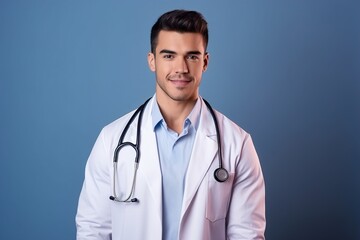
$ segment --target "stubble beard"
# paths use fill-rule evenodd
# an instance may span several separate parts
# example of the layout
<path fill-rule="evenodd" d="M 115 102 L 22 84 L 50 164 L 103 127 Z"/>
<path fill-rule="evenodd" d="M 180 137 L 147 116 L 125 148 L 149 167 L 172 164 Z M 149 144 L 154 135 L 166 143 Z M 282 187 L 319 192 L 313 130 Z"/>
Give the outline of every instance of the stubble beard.
<path fill-rule="evenodd" d="M 197 99 L 198 95 L 198 90 L 193 90 L 197 92 L 195 95 L 191 93 L 185 93 L 186 89 L 186 87 L 175 87 L 178 92 L 178 94 L 174 93 L 171 93 L 170 89 L 167 89 L 165 85 L 160 83 L 162 82 L 157 80 L 157 88 L 163 92 L 163 94 L 164 94 L 172 100 L 177 102 L 181 102 L 194 100 Z M 172 77 L 174 77 L 174 75 L 170 76 L 167 76 L 165 81 L 171 81 Z M 191 79 L 192 84 L 194 81 L 193 77 L 189 76 L 187 76 L 187 78 Z"/>

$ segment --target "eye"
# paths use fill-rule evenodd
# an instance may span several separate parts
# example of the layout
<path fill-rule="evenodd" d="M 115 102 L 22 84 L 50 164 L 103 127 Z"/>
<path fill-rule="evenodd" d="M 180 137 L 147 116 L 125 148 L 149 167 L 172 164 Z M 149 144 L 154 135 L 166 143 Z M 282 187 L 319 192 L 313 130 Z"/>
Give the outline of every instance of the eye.
<path fill-rule="evenodd" d="M 199 57 L 196 55 L 188 55 L 187 58 L 188 60 L 195 61 L 199 60 Z"/>
<path fill-rule="evenodd" d="M 171 54 L 164 54 L 163 57 L 165 59 L 169 59 L 169 60 L 174 58 L 175 57 Z"/>

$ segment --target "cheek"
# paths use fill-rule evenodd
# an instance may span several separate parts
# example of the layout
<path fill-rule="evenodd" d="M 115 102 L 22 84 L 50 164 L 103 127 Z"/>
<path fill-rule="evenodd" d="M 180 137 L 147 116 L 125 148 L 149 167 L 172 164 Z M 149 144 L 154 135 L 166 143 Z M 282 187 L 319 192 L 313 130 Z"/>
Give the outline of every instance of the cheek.
<path fill-rule="evenodd" d="M 156 78 L 160 80 L 164 79 L 169 74 L 166 68 L 163 67 L 165 66 L 158 67 L 160 66 L 156 66 L 156 72 L 155 70 L 156 76 Z"/>
<path fill-rule="evenodd" d="M 172 63 L 170 62 L 157 62 L 156 66 L 154 67 L 156 67 L 156 71 L 158 74 L 159 75 L 166 75 L 171 73 L 172 67 Z"/>
<path fill-rule="evenodd" d="M 200 64 L 196 64 L 198 65 L 192 66 L 191 71 L 192 75 L 197 78 L 201 78 L 202 74 L 204 70 L 203 66 Z"/>

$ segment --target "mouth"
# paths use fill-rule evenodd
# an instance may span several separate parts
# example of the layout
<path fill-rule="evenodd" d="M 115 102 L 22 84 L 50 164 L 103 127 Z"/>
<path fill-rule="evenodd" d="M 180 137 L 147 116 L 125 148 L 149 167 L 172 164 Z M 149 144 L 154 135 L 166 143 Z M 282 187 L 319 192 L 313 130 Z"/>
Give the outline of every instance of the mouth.
<path fill-rule="evenodd" d="M 190 85 L 191 80 L 185 79 L 171 79 L 170 82 L 177 87 L 186 87 L 189 83 Z"/>
<path fill-rule="evenodd" d="M 192 79 L 191 77 L 177 76 L 171 76 L 173 77 L 169 77 L 168 80 L 176 86 L 179 87 L 184 87 L 190 83 L 191 81 L 192 83 Z"/>

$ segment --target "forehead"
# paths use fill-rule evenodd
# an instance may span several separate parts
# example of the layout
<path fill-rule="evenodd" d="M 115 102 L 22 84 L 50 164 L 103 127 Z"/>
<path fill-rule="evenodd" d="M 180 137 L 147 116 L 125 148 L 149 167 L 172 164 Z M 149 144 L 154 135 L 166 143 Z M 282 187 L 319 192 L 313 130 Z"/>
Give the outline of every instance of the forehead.
<path fill-rule="evenodd" d="M 165 49 L 175 51 L 175 52 L 198 51 L 204 53 L 205 49 L 205 46 L 203 38 L 201 34 L 199 33 L 191 33 L 187 32 L 183 33 L 174 31 L 165 31 L 163 30 L 159 32 L 159 33 L 157 41 L 156 52 L 160 52 L 160 51 Z"/>

